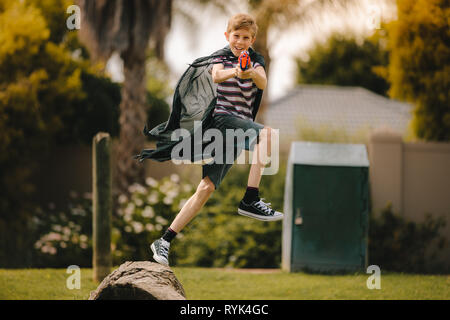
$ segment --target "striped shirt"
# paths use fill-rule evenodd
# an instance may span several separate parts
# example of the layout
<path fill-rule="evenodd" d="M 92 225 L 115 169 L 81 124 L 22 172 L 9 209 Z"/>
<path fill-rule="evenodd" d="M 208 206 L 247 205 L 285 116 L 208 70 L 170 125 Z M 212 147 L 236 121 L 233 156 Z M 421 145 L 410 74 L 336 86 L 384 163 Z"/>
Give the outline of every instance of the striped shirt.
<path fill-rule="evenodd" d="M 252 79 L 242 79 L 234 77 L 218 84 L 217 91 L 217 100 L 214 115 L 231 115 L 246 119 L 253 120 L 252 110 L 253 110 L 252 106 L 258 89 Z M 230 61 L 223 56 L 214 59 L 213 62 L 220 62 L 224 65 L 224 69 L 234 68 L 238 65 L 238 61 Z M 260 63 L 251 61 L 253 68 L 260 66 Z"/>

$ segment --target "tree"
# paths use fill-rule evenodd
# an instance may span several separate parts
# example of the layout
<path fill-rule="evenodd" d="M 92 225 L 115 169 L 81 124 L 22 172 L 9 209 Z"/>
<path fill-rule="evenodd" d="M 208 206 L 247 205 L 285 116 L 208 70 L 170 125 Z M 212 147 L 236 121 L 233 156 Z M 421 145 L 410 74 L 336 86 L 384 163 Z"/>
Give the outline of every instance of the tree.
<path fill-rule="evenodd" d="M 80 38 L 85 43 L 95 58 L 106 60 L 115 52 L 119 53 L 124 63 L 124 82 L 121 92 L 122 100 L 120 106 L 120 131 L 119 144 L 117 150 L 117 192 L 128 194 L 128 186 L 134 182 L 143 183 L 145 178 L 144 173 L 144 166 L 133 159 L 133 155 L 139 154 L 144 146 L 145 138 L 141 131 L 146 118 L 145 108 L 146 98 L 145 63 L 146 51 L 150 43 L 154 48 L 158 57 L 163 58 L 164 39 L 170 27 L 172 1 L 144 0 L 91 1 L 87 0 L 78 0 L 82 12 L 81 27 L 79 34 Z"/>
<path fill-rule="evenodd" d="M 386 77 L 391 84 L 389 95 L 394 98 L 402 99 L 415 104 L 412 125 L 413 130 L 418 138 L 439 141 L 450 141 L 450 29 L 449 25 L 450 5 L 448 0 L 397 0 L 398 19 L 388 24 L 388 35 L 390 55 L 389 64 L 385 71 Z"/>
<path fill-rule="evenodd" d="M 66 9 L 70 2 L 65 0 L 30 0 L 24 1 L 0 0 L 0 191 L 0 263 L 5 267 L 24 266 L 29 265 L 31 258 L 29 254 L 33 244 L 30 230 L 36 206 L 33 177 L 54 146 L 63 143 L 84 143 L 84 133 L 100 126 L 110 132 L 116 131 L 113 118 L 115 113 L 110 111 L 118 103 L 117 86 L 101 75 L 97 68 L 90 64 L 86 51 L 77 40 L 76 34 L 65 27 Z M 103 111 L 100 118 L 93 116 Z M 89 122 L 96 117 L 97 123 Z"/>
<path fill-rule="evenodd" d="M 388 63 L 388 51 L 381 45 L 382 43 L 376 34 L 369 38 L 364 39 L 362 43 L 358 44 L 354 36 L 346 36 L 335 32 L 324 44 L 318 43 L 307 52 L 310 59 L 306 61 L 300 58 L 296 59 L 298 69 L 297 76 L 297 83 L 322 84 L 328 84 L 344 86 L 361 86 L 379 94 L 387 96 L 387 92 L 389 85 L 386 80 L 374 72 L 380 67 L 386 67 Z"/>
<path fill-rule="evenodd" d="M 82 98 L 80 76 L 81 70 L 80 65 L 72 61 L 63 44 L 59 45 L 49 40 L 52 34 L 39 8 L 23 1 L 1 0 L 0 5 L 0 152 L 0 187 L 2 191 L 0 197 L 0 260 L 3 266 L 16 266 L 28 260 L 27 249 L 30 245 L 30 237 L 24 237 L 34 208 L 31 200 L 34 189 L 30 179 L 43 155 L 49 149 L 52 137 L 62 130 L 61 116 L 69 110 L 55 106 L 68 101 L 74 101 Z"/>

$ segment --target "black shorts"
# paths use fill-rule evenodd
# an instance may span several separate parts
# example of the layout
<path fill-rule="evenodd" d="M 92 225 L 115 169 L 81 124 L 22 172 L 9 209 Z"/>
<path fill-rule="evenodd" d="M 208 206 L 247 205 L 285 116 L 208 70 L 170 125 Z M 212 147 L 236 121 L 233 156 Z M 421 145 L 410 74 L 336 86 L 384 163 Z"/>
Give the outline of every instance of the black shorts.
<path fill-rule="evenodd" d="M 253 150 L 255 144 L 257 144 L 259 135 L 264 126 L 258 123 L 252 121 L 229 115 L 214 115 L 212 127 L 222 132 L 224 148 L 223 147 L 224 153 L 221 163 L 215 162 L 203 165 L 202 168 L 203 173 L 202 178 L 208 176 L 215 186 L 216 190 L 228 171 L 232 166 L 234 162 L 243 150 Z M 226 139 L 227 135 L 226 129 L 238 130 L 241 129 L 245 134 L 246 138 L 243 140 L 234 138 L 232 139 Z M 230 150 L 230 146 L 234 150 L 233 154 L 226 154 L 226 150 Z"/>

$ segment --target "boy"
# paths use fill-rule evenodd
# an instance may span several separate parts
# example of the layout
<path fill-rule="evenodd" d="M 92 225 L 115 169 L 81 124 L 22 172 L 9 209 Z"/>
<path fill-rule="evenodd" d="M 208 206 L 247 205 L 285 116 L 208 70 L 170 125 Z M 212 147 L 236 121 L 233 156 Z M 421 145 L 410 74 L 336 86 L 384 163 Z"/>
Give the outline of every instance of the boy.
<path fill-rule="evenodd" d="M 250 170 L 247 189 L 238 209 L 238 214 L 264 221 L 275 221 L 283 218 L 283 214 L 274 210 L 259 197 L 259 186 L 265 161 L 260 155 L 265 154 L 270 156 L 271 140 L 275 133 L 271 128 L 253 122 L 267 83 L 263 57 L 250 47 L 256 39 L 257 27 L 254 19 L 246 14 L 238 14 L 230 18 L 225 35 L 229 45 L 210 56 L 197 59 L 184 74 L 177 85 L 171 115 L 168 122 L 160 125 L 149 132 L 144 127 L 144 133 L 155 136 L 158 140 L 157 150 L 144 150 L 140 156 L 142 162 L 147 157 L 161 162 L 173 158 L 168 151 L 173 151 L 174 143 L 168 140 L 168 136 L 178 127 L 192 128 L 192 124 L 185 124 L 202 115 L 202 129 L 218 128 L 225 138 L 226 129 L 240 129 L 251 135 L 244 145 L 236 144 L 235 139 L 226 141 L 225 145 L 234 144 L 235 153 L 232 161 L 203 164 L 203 178 L 200 182 L 195 193 L 184 205 L 162 237 L 151 244 L 154 259 L 159 263 L 168 266 L 168 254 L 171 240 L 193 219 L 216 189 L 242 149 L 250 150 L 252 143 L 258 142 L 254 148 L 252 164 Z M 239 67 L 238 58 L 243 50 L 249 51 L 252 64 L 250 68 L 244 71 Z"/>

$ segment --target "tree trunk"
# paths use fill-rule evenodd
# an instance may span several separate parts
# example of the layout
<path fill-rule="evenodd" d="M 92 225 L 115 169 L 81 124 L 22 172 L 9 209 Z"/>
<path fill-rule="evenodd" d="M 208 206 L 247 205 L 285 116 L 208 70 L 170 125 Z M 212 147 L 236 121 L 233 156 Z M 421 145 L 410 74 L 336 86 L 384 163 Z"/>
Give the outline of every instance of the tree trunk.
<path fill-rule="evenodd" d="M 146 98 L 145 57 L 138 57 L 134 56 L 128 58 L 123 56 L 124 64 L 124 74 L 125 80 L 121 91 L 122 99 L 120 106 L 120 115 L 119 119 L 120 127 L 120 134 L 119 143 L 117 147 L 116 188 L 118 193 L 128 194 L 128 186 L 134 183 L 139 183 L 143 184 L 145 180 L 145 172 L 143 164 L 134 159 L 133 156 L 140 153 L 144 146 L 145 136 L 141 133 L 147 119 L 146 106 Z"/>

